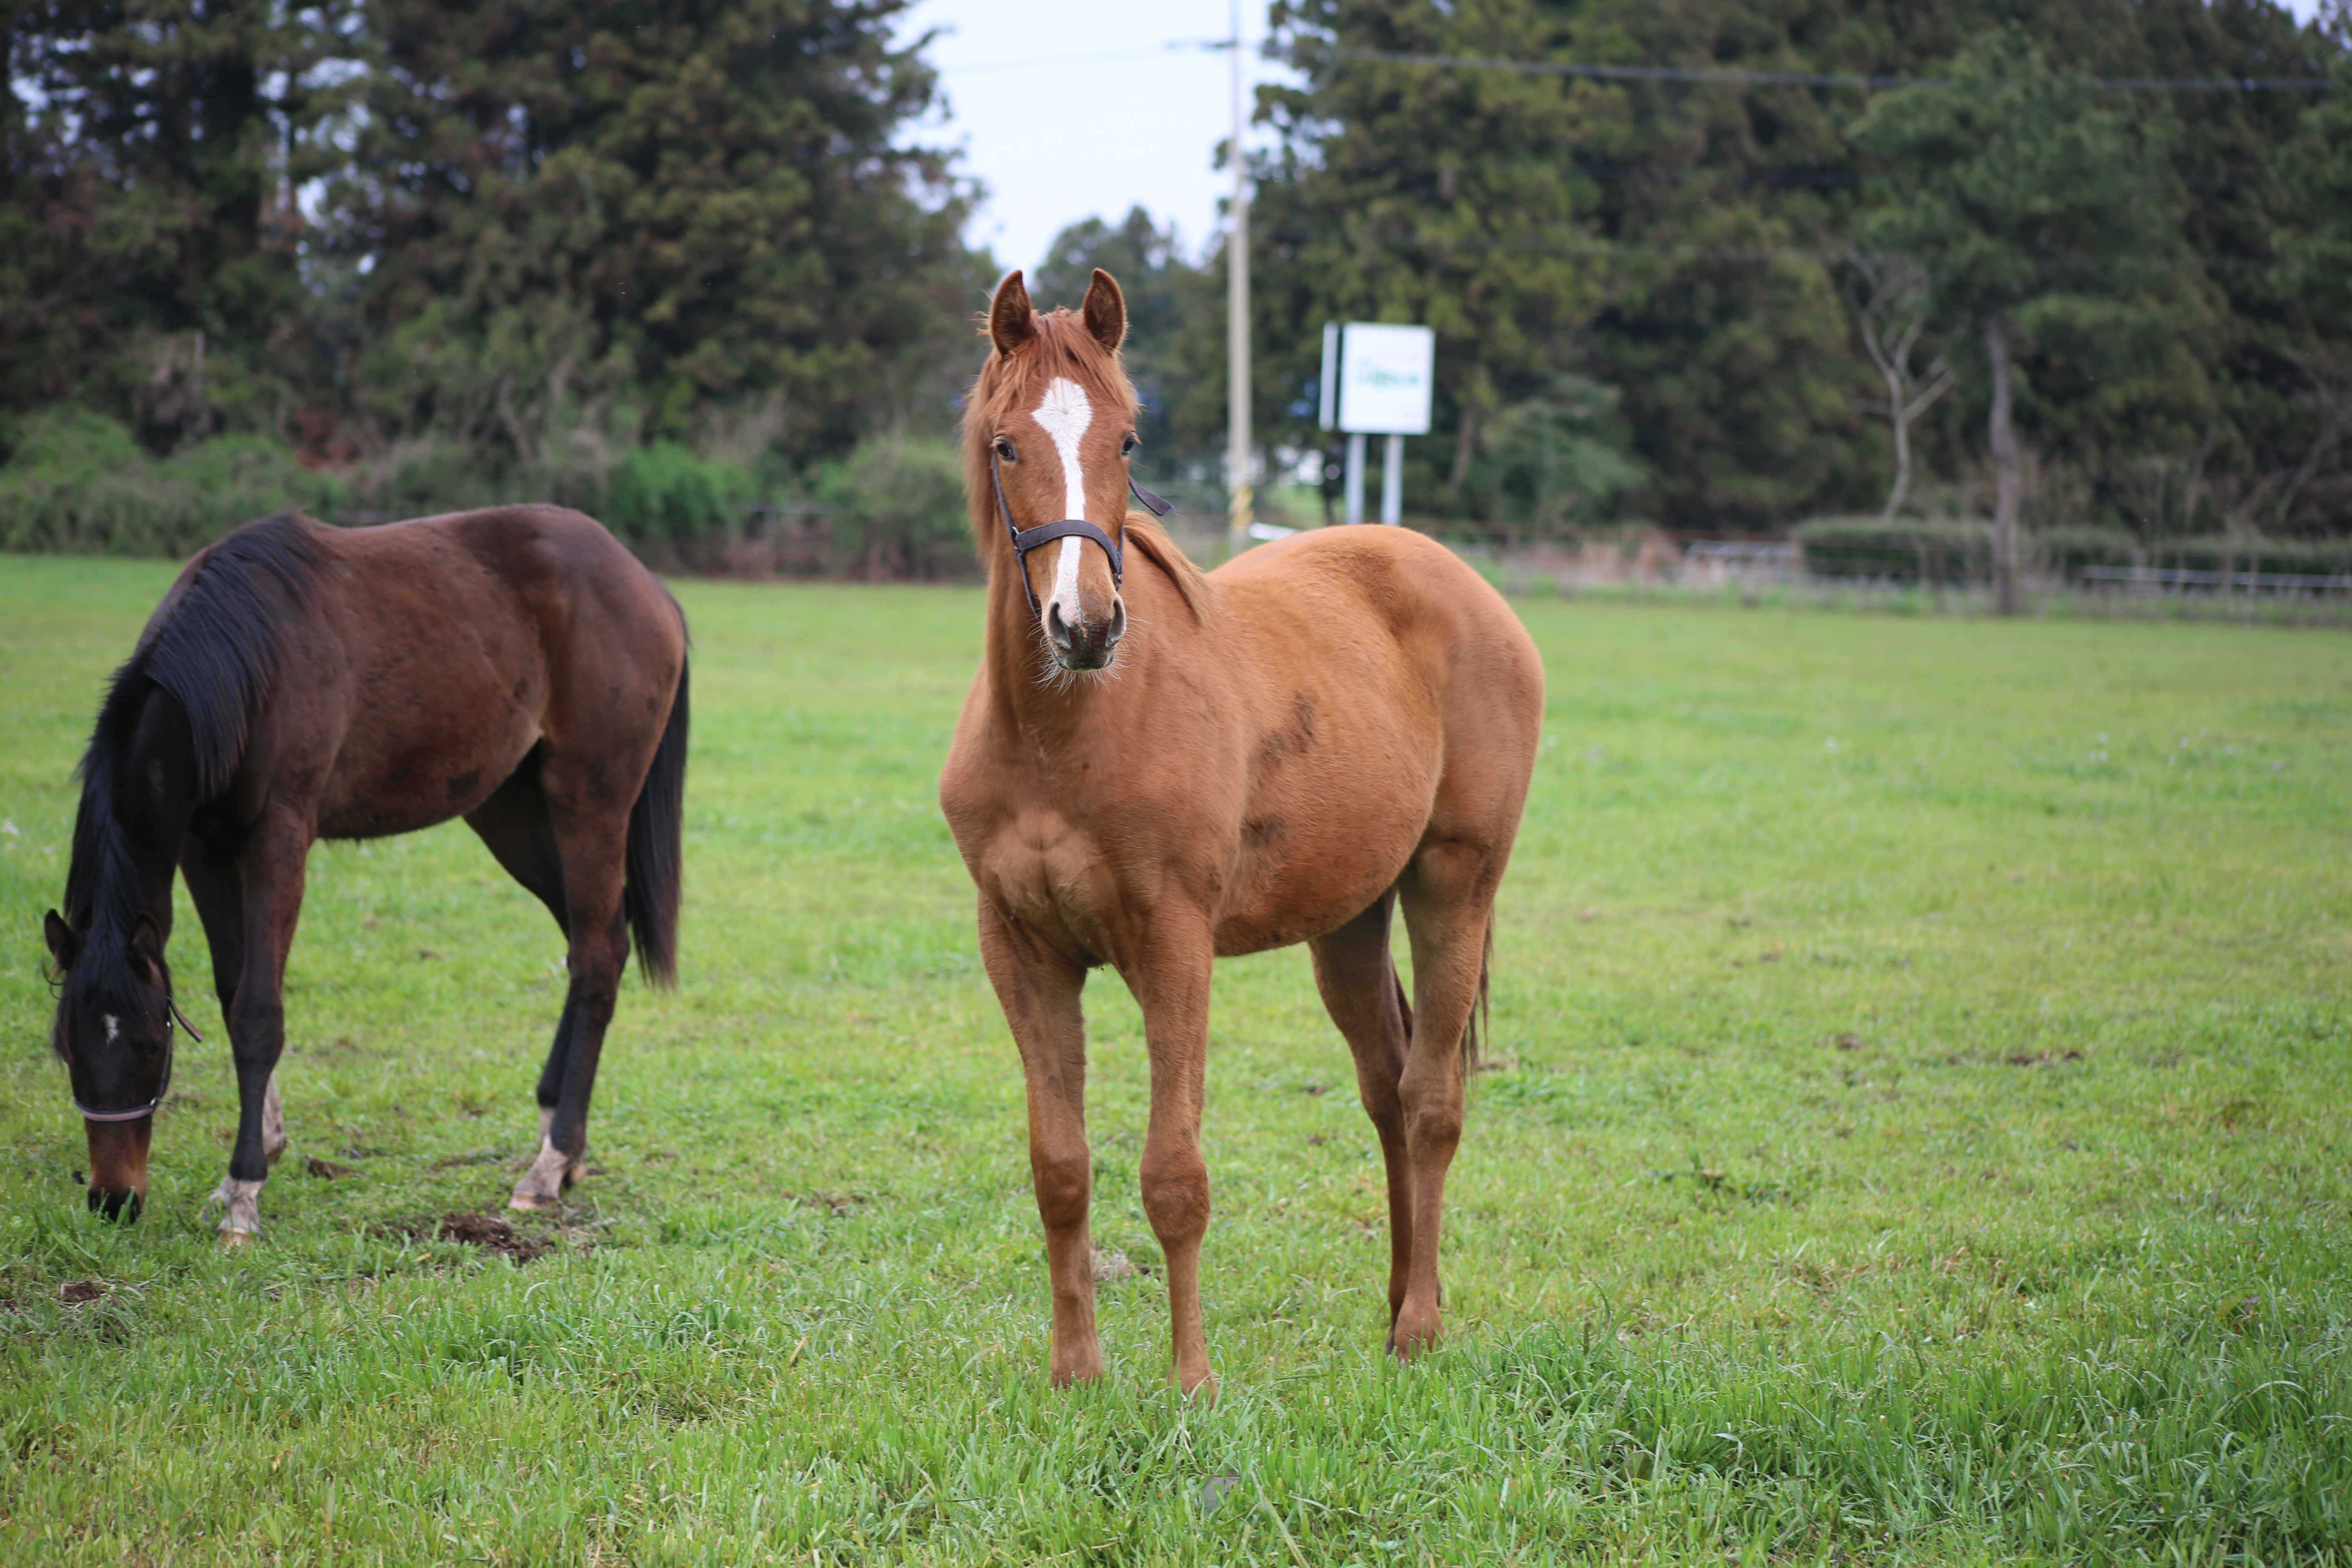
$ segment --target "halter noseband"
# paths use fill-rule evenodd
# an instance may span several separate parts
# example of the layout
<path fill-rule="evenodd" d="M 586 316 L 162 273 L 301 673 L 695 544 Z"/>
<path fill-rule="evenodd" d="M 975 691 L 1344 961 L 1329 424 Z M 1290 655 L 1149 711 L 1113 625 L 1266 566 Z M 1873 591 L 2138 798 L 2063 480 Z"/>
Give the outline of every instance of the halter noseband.
<path fill-rule="evenodd" d="M 114 1123 L 136 1121 L 150 1115 L 160 1107 L 169 1091 L 175 1052 L 175 1041 L 172 1034 L 174 1022 L 193 1039 L 201 1045 L 202 1036 L 178 1007 L 175 1000 L 167 992 L 166 1057 L 163 1079 L 154 1097 L 144 1105 L 115 1111 L 92 1111 L 76 1099 L 72 1104 L 88 1122 Z"/>
<path fill-rule="evenodd" d="M 1123 540 L 1114 540 L 1097 525 L 1084 519 L 1063 519 L 1022 531 L 1013 521 L 1002 488 L 999 458 L 992 450 L 991 456 L 992 486 L 1000 513 L 1015 552 L 1016 567 L 1033 618 L 1040 610 L 1025 572 L 1026 553 L 1046 543 L 1067 537 L 1084 538 L 1097 543 L 1106 553 L 1113 574 L 1115 588 L 1123 586 Z M 1129 488 L 1137 500 L 1156 518 L 1167 515 L 1172 504 L 1137 484 L 1130 475 Z"/>

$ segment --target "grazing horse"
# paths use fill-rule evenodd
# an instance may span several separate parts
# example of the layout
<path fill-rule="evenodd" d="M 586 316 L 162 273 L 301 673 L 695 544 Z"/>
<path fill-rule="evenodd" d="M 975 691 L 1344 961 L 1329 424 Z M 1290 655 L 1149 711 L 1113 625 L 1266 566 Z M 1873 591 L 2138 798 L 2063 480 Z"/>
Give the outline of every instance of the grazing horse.
<path fill-rule="evenodd" d="M 1137 399 L 1118 357 L 1127 319 L 1118 285 L 1097 269 L 1079 312 L 1036 313 L 1017 270 L 995 290 L 987 326 L 992 347 L 968 401 L 964 429 L 972 521 L 991 571 L 984 654 L 941 778 L 941 804 L 978 891 L 979 946 L 1024 1064 L 1033 1183 L 1046 1237 L 1053 1309 L 1051 1373 L 1057 1384 L 1102 1373 L 1093 1299 L 1081 991 L 1090 967 L 1114 965 L 1142 1009 L 1152 1092 L 1139 1179 L 1145 1213 L 1165 1252 L 1177 1383 L 1215 1392 L 1199 1315 L 1199 1254 L 1211 1207 L 1199 1138 L 1213 958 L 1307 942 L 1322 999 L 1354 1055 L 1360 1099 L 1382 1146 L 1391 1213 L 1390 1349 L 1404 1357 L 1434 1344 L 1440 1331 L 1438 1257 L 1443 1187 L 1461 1130 L 1472 1012 L 1485 995 L 1492 905 L 1514 839 L 1538 742 L 1544 691 L 1537 650 L 1500 595 L 1450 552 L 1417 532 L 1370 526 L 1309 531 L 1251 552 L 1203 577 L 1150 518 L 1128 510 Z M 1401 903 L 1412 946 L 1415 994 L 1408 1004 L 1389 951 L 1392 910 Z"/>
<path fill-rule="evenodd" d="M 44 922 L 60 992 L 52 1040 L 87 1125 L 92 1208 L 135 1218 L 144 1201 L 152 1114 L 168 1090 L 178 1015 L 166 959 L 176 866 L 204 926 L 237 1079 L 241 1113 L 226 1178 L 216 1191 L 224 1244 L 258 1232 L 258 1193 L 286 1142 L 274 1073 L 285 1040 L 281 984 L 314 840 L 388 837 L 463 816 L 509 873 L 546 904 L 568 939 L 570 987 L 538 1091 L 542 1146 L 509 1200 L 517 1209 L 552 1204 L 581 1169 L 593 1079 L 633 932 L 645 972 L 659 984 L 674 975 L 688 713 L 687 639 L 681 615 L 659 583 L 592 518 L 551 507 L 509 507 L 345 531 L 290 512 L 241 528 L 194 556 L 168 592 L 108 689 L 86 754 L 65 904 Z"/>

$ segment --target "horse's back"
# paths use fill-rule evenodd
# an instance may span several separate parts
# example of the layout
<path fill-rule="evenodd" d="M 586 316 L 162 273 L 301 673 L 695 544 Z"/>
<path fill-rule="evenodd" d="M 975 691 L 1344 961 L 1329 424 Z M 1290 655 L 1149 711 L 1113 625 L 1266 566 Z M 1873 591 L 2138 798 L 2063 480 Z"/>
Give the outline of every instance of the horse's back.
<path fill-rule="evenodd" d="M 1251 551 L 1212 574 L 1223 604 L 1267 659 L 1281 663 L 1306 645 L 1354 645 L 1374 636 L 1391 643 L 1430 693 L 1449 730 L 1500 728 L 1525 747 L 1530 766 L 1541 721 L 1543 689 L 1540 658 L 1528 632 L 1498 592 L 1463 560 L 1435 540 L 1402 527 L 1358 526 L 1315 530 Z"/>
<path fill-rule="evenodd" d="M 410 830 L 471 811 L 543 740 L 559 750 L 652 753 L 677 685 L 685 650 L 683 625 L 657 580 L 594 520 L 563 508 L 520 506 L 448 514 L 367 528 L 340 529 L 301 520 L 321 567 L 292 638 L 298 646 L 268 726 L 286 747 L 318 752 L 325 764 L 315 811 L 321 836 L 362 837 Z"/>

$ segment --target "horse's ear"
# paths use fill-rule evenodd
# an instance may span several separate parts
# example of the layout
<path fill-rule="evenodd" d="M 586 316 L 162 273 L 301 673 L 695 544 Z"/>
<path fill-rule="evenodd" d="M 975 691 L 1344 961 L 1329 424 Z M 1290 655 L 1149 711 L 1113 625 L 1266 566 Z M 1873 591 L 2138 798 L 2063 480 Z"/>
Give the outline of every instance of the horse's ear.
<path fill-rule="evenodd" d="M 1095 268 L 1083 303 L 1082 313 L 1085 323 L 1091 335 L 1107 349 L 1116 352 L 1120 346 L 1127 332 L 1128 323 L 1122 291 L 1113 277 L 1102 268 Z"/>
<path fill-rule="evenodd" d="M 1013 270 L 1000 282 L 993 295 L 989 318 L 990 337 L 998 353 L 1010 355 L 1034 334 L 1034 308 L 1020 268 Z"/>
<path fill-rule="evenodd" d="M 57 968 L 61 972 L 69 969 L 79 952 L 81 940 L 57 910 L 53 909 L 47 912 L 44 922 L 45 938 Z"/>
<path fill-rule="evenodd" d="M 142 910 L 133 921 L 129 934 L 128 950 L 134 960 L 148 968 L 150 983 L 162 984 L 164 977 L 164 937 L 152 912 Z"/>

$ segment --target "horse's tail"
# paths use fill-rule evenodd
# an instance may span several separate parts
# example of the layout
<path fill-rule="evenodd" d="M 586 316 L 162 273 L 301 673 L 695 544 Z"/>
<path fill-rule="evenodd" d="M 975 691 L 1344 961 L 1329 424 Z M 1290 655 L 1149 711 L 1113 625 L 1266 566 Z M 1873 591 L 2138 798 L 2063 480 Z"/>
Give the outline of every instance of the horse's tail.
<path fill-rule="evenodd" d="M 1491 1038 L 1490 981 L 1493 949 L 1493 916 L 1490 909 L 1483 939 L 1480 973 L 1475 1005 L 1466 1022 L 1463 1045 L 1463 1064 L 1465 1074 L 1478 1072 L 1482 1060 L 1482 1035 Z"/>
<path fill-rule="evenodd" d="M 629 818 L 625 844 L 624 905 L 642 970 L 649 983 L 665 987 L 675 984 L 677 936 L 682 871 L 682 811 L 689 719 L 688 667 L 683 660 L 667 726 Z"/>
<path fill-rule="evenodd" d="M 1471 1015 L 1466 1022 L 1462 1046 L 1462 1064 L 1465 1074 L 1477 1071 L 1481 1063 L 1481 1033 L 1491 1035 L 1489 995 L 1493 942 L 1493 926 L 1490 913 L 1483 942 L 1477 994 Z M 1413 1017 L 1412 1005 L 1392 958 L 1391 963 L 1391 985 L 1406 1040 L 1411 1041 Z"/>

